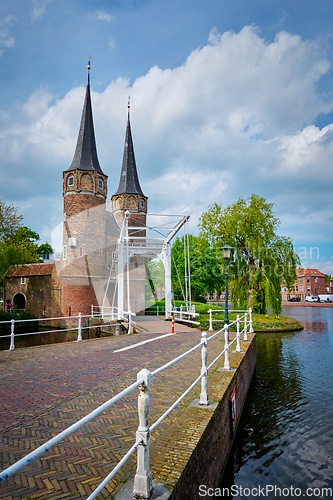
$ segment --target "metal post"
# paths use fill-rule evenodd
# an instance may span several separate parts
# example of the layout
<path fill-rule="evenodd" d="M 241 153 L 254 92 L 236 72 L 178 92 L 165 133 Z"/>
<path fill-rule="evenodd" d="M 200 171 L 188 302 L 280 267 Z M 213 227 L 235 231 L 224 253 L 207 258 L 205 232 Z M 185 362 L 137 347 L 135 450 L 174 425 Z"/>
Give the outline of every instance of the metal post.
<path fill-rule="evenodd" d="M 157 316 L 159 316 L 159 307 L 157 304 Z"/>
<path fill-rule="evenodd" d="M 93 319 L 94 315 L 94 307 L 92 303 L 91 308 L 91 316 Z"/>
<path fill-rule="evenodd" d="M 133 497 L 135 498 L 148 500 L 152 493 L 153 488 L 152 479 L 149 462 L 150 431 L 148 425 L 149 403 L 149 396 L 148 391 L 151 381 L 151 373 L 146 369 L 142 369 L 137 375 L 137 380 L 143 379 L 143 382 L 140 387 L 140 393 L 138 397 L 139 426 L 136 435 L 136 440 L 143 438 L 137 449 L 137 468 L 134 480 Z"/>
<path fill-rule="evenodd" d="M 180 319 L 183 319 L 182 313 L 183 307 L 183 305 L 181 305 L 180 308 Z"/>
<path fill-rule="evenodd" d="M 225 324 L 229 324 L 228 309 L 228 259 L 225 259 L 225 316 L 224 320 Z"/>
<path fill-rule="evenodd" d="M 253 333 L 254 332 L 253 329 L 252 312 L 252 310 L 250 307 L 249 309 L 250 322 L 249 327 L 249 333 Z"/>
<path fill-rule="evenodd" d="M 246 341 L 248 340 L 247 335 L 247 314 L 249 313 L 245 313 L 244 316 L 244 340 Z"/>
<path fill-rule="evenodd" d="M 11 321 L 11 338 L 10 349 L 9 349 L 10 351 L 15 350 L 14 339 L 14 327 L 15 321 L 13 318 Z"/>
<path fill-rule="evenodd" d="M 78 342 L 82 341 L 81 328 L 81 313 L 79 313 L 78 328 L 78 335 L 77 342 Z"/>
<path fill-rule="evenodd" d="M 171 313 L 170 312 L 172 309 L 172 303 L 171 305 L 172 297 L 171 272 L 171 247 L 169 243 L 164 243 L 162 251 L 163 260 L 165 271 L 165 319 L 168 319 Z"/>
<path fill-rule="evenodd" d="M 175 322 L 174 319 L 174 315 L 172 318 L 172 332 L 170 333 L 175 333 L 174 322 Z"/>
<path fill-rule="evenodd" d="M 209 406 L 208 405 L 207 384 L 208 380 L 207 363 L 207 346 L 208 342 L 207 337 L 207 332 L 202 332 L 202 346 L 201 353 L 202 361 L 201 376 L 202 374 L 201 383 L 201 392 L 199 401 L 199 405 Z"/>
<path fill-rule="evenodd" d="M 213 331 L 212 320 L 212 309 L 211 309 L 208 311 L 210 315 L 209 322 L 209 331 Z"/>
<path fill-rule="evenodd" d="M 117 279 L 118 301 L 118 310 L 117 317 L 118 321 L 122 320 L 123 316 L 124 300 L 124 245 L 122 241 L 118 240 L 117 246 L 118 258 L 118 268 Z"/>
<path fill-rule="evenodd" d="M 237 317 L 237 321 L 236 319 L 237 329 L 237 339 L 236 352 L 240 352 L 241 351 L 240 346 L 240 318 L 238 314 Z"/>
<path fill-rule="evenodd" d="M 132 316 L 130 311 L 129 314 L 129 321 L 128 334 L 131 334 L 132 320 Z"/>
<path fill-rule="evenodd" d="M 225 370 L 229 370 L 230 369 L 229 358 L 229 347 L 228 343 L 229 335 L 228 331 L 229 329 L 229 325 L 225 323 L 224 328 L 225 334 L 224 332 L 225 340 L 225 357 L 224 368 Z"/>

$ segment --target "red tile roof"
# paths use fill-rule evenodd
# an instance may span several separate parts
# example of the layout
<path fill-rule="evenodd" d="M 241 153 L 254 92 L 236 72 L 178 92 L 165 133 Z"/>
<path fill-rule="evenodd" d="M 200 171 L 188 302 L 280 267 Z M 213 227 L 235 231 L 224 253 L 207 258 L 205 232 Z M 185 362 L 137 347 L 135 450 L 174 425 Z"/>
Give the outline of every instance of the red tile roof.
<path fill-rule="evenodd" d="M 316 269 L 312 269 L 308 268 L 309 269 L 297 269 L 297 275 L 300 276 L 310 275 L 319 276 L 324 276 L 325 278 L 325 274 L 322 273 Z"/>
<path fill-rule="evenodd" d="M 53 264 L 28 264 L 30 265 L 22 266 L 18 266 L 9 272 L 7 276 L 10 277 L 21 277 L 36 276 L 51 275 L 52 273 L 53 268 Z"/>

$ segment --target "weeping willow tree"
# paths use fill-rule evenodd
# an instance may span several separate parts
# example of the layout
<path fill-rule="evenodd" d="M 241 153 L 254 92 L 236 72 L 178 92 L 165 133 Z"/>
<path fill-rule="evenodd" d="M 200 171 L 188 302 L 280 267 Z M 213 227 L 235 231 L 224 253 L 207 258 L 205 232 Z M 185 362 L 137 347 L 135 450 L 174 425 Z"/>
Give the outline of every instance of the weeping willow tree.
<path fill-rule="evenodd" d="M 238 304 L 245 308 L 248 304 L 256 312 L 262 313 L 267 311 L 268 306 L 272 306 L 273 312 L 277 314 L 281 312 L 281 284 L 283 281 L 290 290 L 296 278 L 296 270 L 300 262 L 299 256 L 295 253 L 291 239 L 277 234 L 280 221 L 273 213 L 273 203 L 268 203 L 263 197 L 253 194 L 247 200 L 240 198 L 237 202 L 224 208 L 216 203 L 208 207 L 207 212 L 203 213 L 199 222 L 200 234 L 211 246 L 222 247 L 226 241 L 234 248 L 234 255 L 229 267 L 231 299 L 234 305 Z"/>

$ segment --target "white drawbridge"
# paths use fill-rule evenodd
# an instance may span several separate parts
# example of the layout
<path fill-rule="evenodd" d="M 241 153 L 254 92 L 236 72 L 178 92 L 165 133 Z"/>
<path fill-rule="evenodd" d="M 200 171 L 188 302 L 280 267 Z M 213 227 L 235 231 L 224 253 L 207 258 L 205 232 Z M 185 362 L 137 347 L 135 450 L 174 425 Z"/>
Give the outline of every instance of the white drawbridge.
<path fill-rule="evenodd" d="M 131 315 L 131 299 L 129 271 L 130 267 L 130 260 L 135 256 L 146 258 L 160 258 L 164 266 L 165 276 L 165 315 L 166 319 L 170 317 L 170 313 L 172 309 L 171 255 L 171 242 L 182 227 L 186 225 L 190 217 L 189 215 L 181 216 L 156 215 L 152 214 L 147 215 L 147 224 L 133 227 L 129 226 L 130 216 L 130 212 L 126 212 L 117 245 L 117 258 L 118 262 L 117 283 L 118 320 L 122 319 L 125 315 Z M 186 297 L 188 297 L 189 272 L 185 271 L 186 275 L 185 279 L 186 285 Z M 123 310 L 125 302 L 127 306 L 127 311 Z M 187 262 L 186 269 L 190 268 Z"/>

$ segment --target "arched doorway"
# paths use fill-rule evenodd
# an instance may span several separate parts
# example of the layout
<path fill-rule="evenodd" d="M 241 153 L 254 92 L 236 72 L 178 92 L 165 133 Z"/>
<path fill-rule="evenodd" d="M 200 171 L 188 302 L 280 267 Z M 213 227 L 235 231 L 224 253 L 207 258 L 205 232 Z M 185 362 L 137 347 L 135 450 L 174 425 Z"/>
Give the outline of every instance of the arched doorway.
<path fill-rule="evenodd" d="M 14 295 L 13 302 L 13 306 L 17 308 L 17 310 L 25 310 L 26 308 L 26 301 L 25 296 L 21 293 L 17 293 Z"/>

